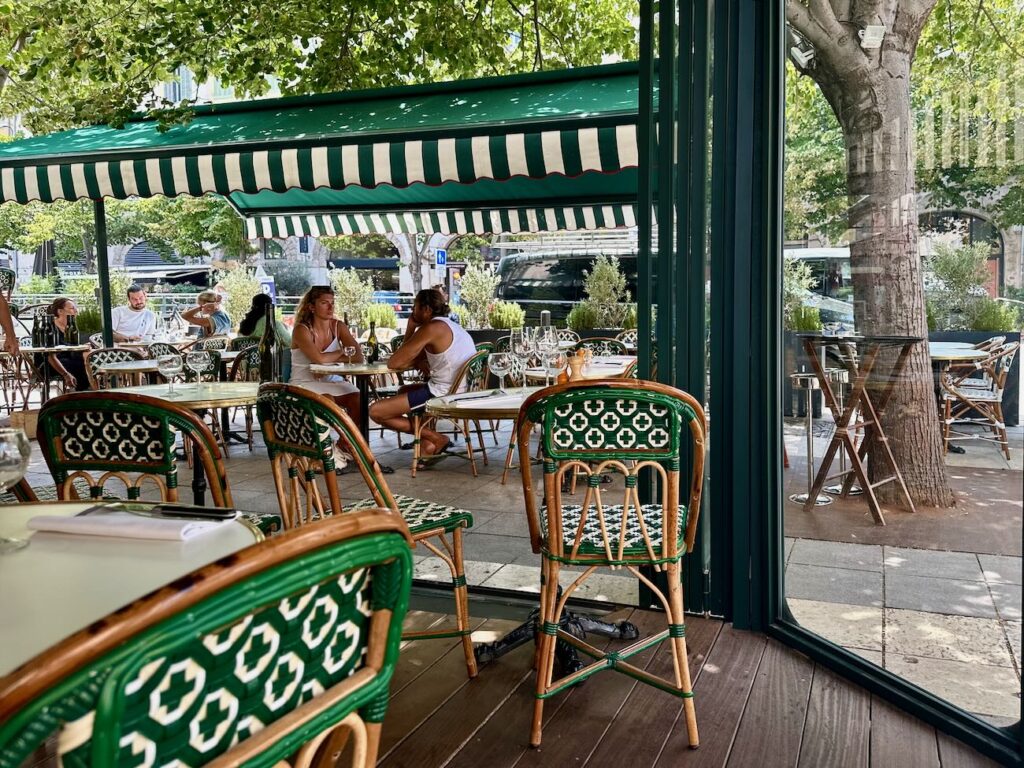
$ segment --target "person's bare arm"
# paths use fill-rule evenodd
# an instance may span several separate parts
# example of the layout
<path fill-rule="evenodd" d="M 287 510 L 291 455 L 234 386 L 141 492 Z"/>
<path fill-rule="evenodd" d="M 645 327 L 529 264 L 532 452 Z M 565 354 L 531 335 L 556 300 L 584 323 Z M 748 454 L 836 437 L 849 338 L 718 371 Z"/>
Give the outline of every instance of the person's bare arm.
<path fill-rule="evenodd" d="M 66 370 L 56 354 L 50 353 L 47 358 L 51 367 L 64 381 L 66 389 L 76 389 L 76 378 Z"/>
<path fill-rule="evenodd" d="M 209 331 L 213 330 L 213 321 L 208 317 L 199 315 L 204 311 L 204 307 L 209 305 L 203 306 L 197 306 L 182 312 L 182 317 L 191 324 L 197 325 Z"/>
<path fill-rule="evenodd" d="M 8 302 L 4 296 L 0 294 L 0 326 L 4 333 L 4 351 L 10 354 L 17 354 L 19 351 L 19 344 Z"/>
<path fill-rule="evenodd" d="M 393 355 L 389 358 L 388 367 L 392 370 L 407 370 L 413 367 L 417 367 L 417 362 L 422 356 L 425 363 L 424 355 L 430 343 L 443 341 L 445 333 L 451 333 L 443 323 L 428 323 L 417 330 L 411 338 L 407 338 Z"/>
<path fill-rule="evenodd" d="M 301 350 L 313 364 L 322 364 L 338 362 L 347 359 L 343 351 L 323 352 L 318 349 L 310 329 L 303 325 L 299 325 L 294 331 L 292 338 L 292 347 Z"/>

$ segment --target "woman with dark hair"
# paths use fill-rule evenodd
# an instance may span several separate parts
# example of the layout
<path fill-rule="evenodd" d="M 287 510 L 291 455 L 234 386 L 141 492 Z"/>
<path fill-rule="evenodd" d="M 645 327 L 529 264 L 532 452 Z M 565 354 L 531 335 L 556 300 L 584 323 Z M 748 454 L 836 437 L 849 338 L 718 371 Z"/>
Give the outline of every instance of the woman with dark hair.
<path fill-rule="evenodd" d="M 75 390 L 80 391 L 88 391 L 91 386 L 87 375 L 83 356 L 81 352 L 62 352 L 48 354 L 46 364 L 50 367 L 51 371 L 63 380 L 65 391 Z M 77 315 L 77 307 L 72 299 L 65 297 L 58 297 L 50 305 L 48 313 L 54 317 L 53 323 L 56 334 L 55 345 L 66 345 L 65 336 L 68 324 L 68 318 Z"/>
<path fill-rule="evenodd" d="M 239 335 L 259 339 L 263 336 L 265 325 L 265 318 L 266 308 L 272 304 L 271 296 L 263 293 L 257 293 L 253 298 L 250 308 L 239 324 Z M 279 320 L 275 320 L 276 337 L 281 359 L 281 378 L 285 383 L 290 381 L 292 358 L 291 352 L 292 338 L 291 331 Z"/>

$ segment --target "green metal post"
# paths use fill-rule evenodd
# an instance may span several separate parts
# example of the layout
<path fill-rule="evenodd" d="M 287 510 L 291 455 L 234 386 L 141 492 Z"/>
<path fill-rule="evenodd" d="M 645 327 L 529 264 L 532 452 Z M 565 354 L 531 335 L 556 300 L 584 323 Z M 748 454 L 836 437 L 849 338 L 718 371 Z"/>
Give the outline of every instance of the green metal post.
<path fill-rule="evenodd" d="M 103 199 L 94 201 L 95 239 L 100 312 L 102 319 L 102 331 L 104 346 L 108 347 L 113 346 L 113 340 L 107 240 L 107 233 L 105 215 L 105 205 Z"/>

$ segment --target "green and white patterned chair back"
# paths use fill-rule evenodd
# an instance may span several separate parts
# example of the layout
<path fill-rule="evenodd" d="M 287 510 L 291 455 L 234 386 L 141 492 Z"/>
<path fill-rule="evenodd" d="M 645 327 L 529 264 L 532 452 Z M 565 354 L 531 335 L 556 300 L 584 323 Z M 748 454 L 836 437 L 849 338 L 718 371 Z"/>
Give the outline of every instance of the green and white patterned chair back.
<path fill-rule="evenodd" d="M 196 341 L 192 348 L 197 351 L 202 350 L 210 351 L 214 350 L 219 351 L 226 351 L 229 340 L 227 336 L 212 336 L 210 337 L 202 338 Z"/>
<path fill-rule="evenodd" d="M 578 343 L 580 340 L 579 334 L 571 329 L 566 328 L 562 329 L 556 329 L 556 337 L 559 342 L 571 342 L 574 344 Z"/>
<path fill-rule="evenodd" d="M 14 270 L 7 268 L 0 268 L 0 292 L 9 302 L 16 284 L 17 275 Z"/>
<path fill-rule="evenodd" d="M 511 338 L 510 334 L 505 336 L 502 336 L 495 340 L 492 351 L 496 353 L 511 353 Z"/>
<path fill-rule="evenodd" d="M 575 350 L 585 349 L 589 350 L 596 356 L 624 355 L 629 354 L 627 347 L 623 342 L 614 338 L 598 337 L 579 341 L 576 345 Z"/>
<path fill-rule="evenodd" d="M 390 342 L 390 347 L 392 355 L 399 349 L 404 342 L 405 336 L 404 334 L 398 334 L 393 336 Z"/>
<path fill-rule="evenodd" d="M 297 750 L 306 759 L 343 720 L 366 739 L 365 725 L 383 722 L 409 598 L 412 568 L 409 537 L 399 518 L 368 513 L 352 515 L 311 529 L 286 532 L 273 542 L 255 545 L 189 575 L 95 625 L 46 653 L 55 671 L 0 724 L 0 766 L 16 766 L 55 731 L 59 763 L 69 768 L 112 768 L 116 766 L 200 766 L 219 758 L 226 764 L 259 768 L 279 765 Z M 61 663 L 58 650 L 76 662 Z"/>
<path fill-rule="evenodd" d="M 178 348 L 173 345 L 166 342 L 155 342 L 148 345 L 147 350 L 148 357 L 155 360 L 159 357 L 169 355 L 180 355 L 182 354 Z"/>
<path fill-rule="evenodd" d="M 487 364 L 488 352 L 485 350 L 478 350 L 474 356 L 465 363 L 461 371 L 462 377 L 466 385 L 466 391 L 477 391 L 485 388 L 487 381 L 488 369 Z"/>
<path fill-rule="evenodd" d="M 243 381 L 258 382 L 260 379 L 260 364 L 261 358 L 257 346 L 250 346 L 243 349 L 237 358 L 233 361 L 231 371 L 229 376 L 229 380 L 234 381 Z"/>
<path fill-rule="evenodd" d="M 240 336 L 230 340 L 227 348 L 231 351 L 240 351 L 258 346 L 260 339 L 253 337 Z"/>
<path fill-rule="evenodd" d="M 621 332 L 615 336 L 616 340 L 620 341 L 628 347 L 631 346 L 636 347 L 638 343 L 638 333 L 637 329 L 629 329 Z"/>
<path fill-rule="evenodd" d="M 37 434 L 40 447 L 55 482 L 59 499 L 76 498 L 73 485 L 76 480 L 87 482 L 92 499 L 117 495 L 122 488 L 128 499 L 138 499 L 147 486 L 155 487 L 161 500 L 177 500 L 178 477 L 175 445 L 178 432 L 193 446 L 194 460 L 202 463 L 207 476 L 214 506 L 226 507 L 232 504 L 218 447 L 212 434 L 195 415 L 186 410 L 157 399 L 129 393 L 105 391 L 68 394 L 48 401 L 39 414 Z"/>
<path fill-rule="evenodd" d="M 523 467 L 529 467 L 529 431 L 536 423 L 541 426 L 540 448 L 545 476 L 545 512 L 537 513 L 530 472 L 522 472 L 529 524 L 535 548 L 563 562 L 598 562 L 604 564 L 642 563 L 657 564 L 678 560 L 692 545 L 699 508 L 702 483 L 706 421 L 702 408 L 692 396 L 666 385 L 611 379 L 598 382 L 575 382 L 540 391 L 524 402 L 517 424 Z M 689 507 L 679 504 L 679 483 L 684 440 L 692 444 L 693 469 Z M 567 504 L 562 497 L 562 479 L 581 472 L 587 480 L 582 504 Z M 648 471 L 659 477 L 663 495 L 658 503 L 640 504 L 639 485 Z M 622 476 L 623 491 L 601 491 L 601 476 L 607 474 Z"/>
<path fill-rule="evenodd" d="M 117 347 L 106 348 L 94 349 L 86 351 L 84 358 L 88 378 L 93 389 L 100 389 L 104 376 L 98 372 L 100 367 L 114 363 L 128 362 L 143 359 L 143 354 L 133 349 Z"/>
<path fill-rule="evenodd" d="M 199 381 L 218 381 L 221 368 L 221 354 L 219 350 L 213 349 L 194 351 L 205 351 L 207 354 L 207 363 L 198 373 Z M 187 356 L 184 371 L 185 380 L 191 382 L 196 381 L 197 373 L 187 365 Z"/>
<path fill-rule="evenodd" d="M 288 527 L 294 527 L 342 511 L 342 506 L 335 475 L 334 433 L 343 437 L 377 505 L 397 510 L 394 499 L 380 472 L 376 461 L 356 426 L 340 407 L 325 397 L 297 386 L 281 384 L 265 384 L 260 387 L 257 403 L 257 414 L 272 465 L 282 514 Z M 326 497 L 320 489 L 318 480 L 326 486 Z"/>

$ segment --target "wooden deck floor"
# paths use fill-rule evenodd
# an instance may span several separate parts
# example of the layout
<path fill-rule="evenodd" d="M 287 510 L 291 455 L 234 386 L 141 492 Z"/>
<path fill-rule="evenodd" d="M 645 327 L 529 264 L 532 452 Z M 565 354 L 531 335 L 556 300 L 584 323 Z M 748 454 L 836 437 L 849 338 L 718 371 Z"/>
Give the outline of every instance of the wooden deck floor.
<path fill-rule="evenodd" d="M 389 768 L 503 768 L 546 765 L 627 768 L 686 766 L 805 766 L 813 768 L 866 766 L 912 768 L 919 766 L 991 766 L 995 763 L 818 666 L 805 657 L 764 636 L 736 630 L 721 622 L 688 616 L 687 635 L 690 666 L 694 679 L 701 748 L 688 750 L 678 700 L 616 673 L 603 673 L 547 702 L 543 745 L 534 751 L 527 746 L 529 721 L 532 710 L 532 643 L 484 667 L 475 681 L 467 681 L 462 653 L 452 641 L 419 641 L 405 646 L 392 686 L 392 699 L 383 730 L 380 765 Z M 645 632 L 658 630 L 662 617 L 650 612 L 623 610 L 613 618 L 629 618 Z M 671 668 L 670 651 L 659 647 L 640 657 L 648 670 L 665 672 Z M 480 642 L 489 639 L 484 633 L 503 634 L 514 622 L 484 618 L 475 624 Z M 437 613 L 413 612 L 407 622 L 422 628 L 446 619 Z"/>

